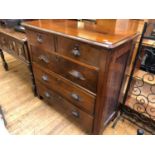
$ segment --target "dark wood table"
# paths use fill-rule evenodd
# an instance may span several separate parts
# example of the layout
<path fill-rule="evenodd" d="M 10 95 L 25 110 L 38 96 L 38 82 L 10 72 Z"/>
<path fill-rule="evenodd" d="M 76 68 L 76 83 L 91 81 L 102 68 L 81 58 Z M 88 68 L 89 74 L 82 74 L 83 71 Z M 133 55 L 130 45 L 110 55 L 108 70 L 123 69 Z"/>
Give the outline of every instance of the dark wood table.
<path fill-rule="evenodd" d="M 0 54 L 3 64 L 3 66 L 6 71 L 8 71 L 9 68 L 4 56 L 4 52 L 6 52 L 22 62 L 27 65 L 30 73 L 30 75 L 32 82 L 32 89 L 34 93 L 35 96 L 36 94 L 36 90 L 34 78 L 31 64 L 30 60 L 29 51 L 27 43 L 27 38 L 25 33 L 15 31 L 15 30 L 9 28 L 1 27 L 0 28 Z"/>

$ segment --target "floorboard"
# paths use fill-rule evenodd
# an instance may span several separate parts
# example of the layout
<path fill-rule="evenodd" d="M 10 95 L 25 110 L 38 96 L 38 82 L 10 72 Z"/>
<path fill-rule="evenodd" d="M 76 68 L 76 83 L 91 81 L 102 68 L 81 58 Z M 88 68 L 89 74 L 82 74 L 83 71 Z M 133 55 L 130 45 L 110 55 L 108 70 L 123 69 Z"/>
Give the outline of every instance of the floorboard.
<path fill-rule="evenodd" d="M 68 119 L 65 113 L 51 107 L 43 101 L 33 95 L 31 88 L 31 82 L 28 69 L 26 65 L 18 60 L 7 54 L 5 56 L 9 66 L 9 71 L 5 71 L 2 66 L 2 62 L 0 59 L 0 104 L 3 108 L 4 114 L 8 124 L 7 127 L 10 134 L 21 135 L 55 135 L 59 134 L 76 135 L 82 135 L 86 134 L 80 127 L 80 126 L 73 121 Z M 136 134 L 137 127 L 125 119 L 124 121 L 120 120 L 114 129 L 111 127 L 112 123 L 106 128 L 103 134 L 108 134 L 112 135 L 117 134 Z"/>

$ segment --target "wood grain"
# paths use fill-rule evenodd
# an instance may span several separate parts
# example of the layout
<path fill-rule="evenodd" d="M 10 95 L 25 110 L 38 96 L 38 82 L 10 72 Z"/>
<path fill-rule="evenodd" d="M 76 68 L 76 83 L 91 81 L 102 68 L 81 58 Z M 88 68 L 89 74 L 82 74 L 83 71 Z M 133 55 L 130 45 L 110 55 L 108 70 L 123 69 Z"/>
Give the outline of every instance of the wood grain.
<path fill-rule="evenodd" d="M 57 48 L 57 52 L 61 54 L 69 57 L 75 60 L 77 60 L 96 67 L 99 67 L 99 61 L 95 61 L 97 60 L 100 60 L 101 54 L 102 51 L 103 53 L 103 49 L 97 46 L 92 46 L 88 44 L 78 41 L 70 39 L 63 37 L 59 37 L 59 36 L 57 37 L 58 43 Z M 79 56 L 74 55 L 74 53 L 72 52 L 75 48 L 76 49 L 79 51 Z"/>
<path fill-rule="evenodd" d="M 51 20 L 47 19 L 49 20 L 36 20 L 28 22 L 23 23 L 24 27 L 25 25 L 27 29 L 32 28 L 36 30 L 45 30 L 43 31 L 48 33 L 55 34 L 56 34 L 70 38 L 83 41 L 89 43 L 102 46 L 102 47 L 113 48 L 120 45 L 120 41 L 122 45 L 124 43 L 128 40 L 131 40 L 133 37 L 137 32 L 135 29 L 137 26 L 139 22 L 134 22 L 131 20 L 124 20 L 123 24 L 114 24 L 113 27 L 114 29 L 118 29 L 119 31 L 119 33 L 118 34 L 116 30 L 114 33 L 110 33 L 110 31 L 104 31 L 104 25 L 97 24 L 88 22 L 80 22 L 76 20 Z M 111 22 L 109 22 L 108 24 L 110 28 L 111 26 Z M 126 28 L 125 28 L 121 25 L 126 25 Z M 134 27 L 133 28 L 133 29 L 130 28 Z"/>
<path fill-rule="evenodd" d="M 10 56 L 7 54 L 5 55 L 11 71 L 7 72 L 2 68 L 2 63 L 0 60 L 0 96 L 1 100 L 0 101 L 0 105 L 1 105 L 8 124 L 7 128 L 8 128 L 10 134 L 21 135 L 82 135 L 86 134 L 84 130 L 73 120 L 69 120 L 67 115 L 63 111 L 52 108 L 42 100 L 41 100 L 34 96 L 30 88 L 31 82 L 29 78 L 28 72 L 29 72 L 27 68 L 22 62 L 17 60 Z M 136 134 L 137 126 L 134 125 L 126 120 L 122 121 L 120 120 L 117 125 L 114 129 L 111 127 L 113 122 L 106 128 L 102 134 L 110 135 L 131 134 Z M 19 86 L 21 87 L 16 87 Z"/>
<path fill-rule="evenodd" d="M 68 100 L 72 103 L 88 112 L 89 113 L 93 115 L 94 113 L 94 107 L 96 96 L 91 94 L 80 87 L 74 83 L 60 76 L 59 75 L 44 69 L 45 68 L 42 68 L 38 65 L 37 64 L 33 64 L 33 68 L 36 80 L 39 83 L 41 83 L 49 87 Z M 44 78 L 46 79 L 43 79 Z"/>
<path fill-rule="evenodd" d="M 105 32 L 101 31 L 102 24 L 98 25 L 95 25 L 91 23 L 88 24 L 84 22 L 80 23 L 74 20 L 36 20 L 38 21 L 28 22 L 24 23 L 29 40 L 30 51 L 31 59 L 33 64 L 37 63 L 41 67 L 49 72 L 53 72 L 79 86 L 90 91 L 96 95 L 96 100 L 95 104 L 94 109 L 88 112 L 96 111 L 93 116 L 95 121 L 92 124 L 93 134 L 98 134 L 102 132 L 102 131 L 111 120 L 114 119 L 117 114 L 118 108 L 118 98 L 120 91 L 128 58 L 128 57 L 132 51 L 131 47 L 133 40 L 137 35 L 136 31 L 131 30 L 127 31 L 126 26 L 128 27 L 128 23 L 131 27 L 134 25 L 130 24 L 130 20 L 124 20 L 123 24 L 117 24 L 117 19 L 115 25 L 114 23 L 114 28 L 119 28 L 119 31 L 109 32 Z M 65 98 L 67 96 L 65 93 L 65 89 L 72 90 L 72 86 L 62 85 L 58 88 L 58 84 L 52 81 L 50 85 L 52 85 L 49 91 L 54 91 L 60 94 Z M 48 38 L 47 42 L 43 43 L 41 49 L 39 44 L 33 40 L 37 41 L 36 40 L 36 31 L 44 36 L 40 38 Z M 49 43 L 49 37 L 53 37 L 54 41 L 54 45 L 52 41 L 52 43 L 47 45 L 46 43 Z M 70 55 L 70 50 L 74 55 L 78 55 L 79 59 L 75 58 Z M 53 45 L 54 52 L 53 50 L 48 51 L 47 48 Z M 37 86 L 40 93 L 42 88 L 38 86 L 39 82 L 37 82 Z M 38 75 L 35 75 L 35 79 L 37 80 Z M 30 31 L 33 31 L 32 35 L 29 34 Z M 48 92 L 44 95 L 50 96 Z M 87 129 L 90 124 L 85 126 Z M 77 95 L 74 94 L 74 99 Z M 63 91 L 60 89 L 65 88 Z M 84 109 L 79 106 L 78 108 Z M 39 96 L 43 96 L 41 95 L 38 93 Z M 73 104 L 72 100 L 70 103 Z M 110 22 L 108 21 L 108 22 L 110 26 Z M 49 89 L 47 85 L 45 86 Z M 41 40 L 41 42 L 45 39 Z M 102 41 L 100 40 L 105 39 Z"/>
<path fill-rule="evenodd" d="M 58 109 L 62 109 L 64 114 L 64 111 L 68 117 L 69 121 L 71 119 L 80 124 L 82 128 L 84 128 L 87 134 L 88 134 L 92 133 L 92 129 L 93 117 L 85 112 L 79 108 L 72 104 L 64 98 L 62 97 L 57 93 L 53 91 L 48 87 L 47 87 L 40 83 L 37 83 L 38 88 L 38 92 L 40 96 L 42 96 L 45 101 L 53 108 Z M 47 98 L 46 93 L 48 93 L 48 97 Z"/>
<path fill-rule="evenodd" d="M 59 74 L 67 79 L 71 80 L 71 81 L 76 83 L 89 90 L 93 92 L 94 93 L 96 93 L 97 86 L 98 72 L 99 71 L 96 71 L 95 67 L 89 66 L 79 62 L 78 63 L 73 60 L 70 59 L 62 56 L 55 53 L 45 51 L 35 47 L 31 46 L 31 49 L 32 61 L 47 69 L 51 70 L 51 71 L 56 73 Z M 77 77 L 71 74 L 73 72 L 80 73 L 80 75 L 84 78 L 82 79 Z M 40 59 L 40 58 L 42 55 L 45 59 L 45 61 Z"/>

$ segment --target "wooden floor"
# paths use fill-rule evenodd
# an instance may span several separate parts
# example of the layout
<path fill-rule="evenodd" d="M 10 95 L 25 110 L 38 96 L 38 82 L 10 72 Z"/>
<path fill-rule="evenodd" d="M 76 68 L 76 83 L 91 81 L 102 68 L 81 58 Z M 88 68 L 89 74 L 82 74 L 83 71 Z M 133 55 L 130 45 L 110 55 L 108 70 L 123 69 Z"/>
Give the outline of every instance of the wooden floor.
<path fill-rule="evenodd" d="M 5 71 L 2 66 L 2 62 L 0 59 L 0 104 L 2 107 L 6 119 L 8 124 L 7 127 L 11 135 L 12 134 L 20 134 L 18 135 L 26 134 L 39 135 L 39 134 L 43 135 L 52 134 L 50 135 L 57 134 L 67 134 L 71 135 L 76 134 L 80 135 L 86 134 L 80 127 L 80 126 L 73 121 L 68 119 L 66 114 L 53 108 L 48 105 L 43 101 L 34 96 L 31 89 L 31 83 L 28 70 L 26 65 L 7 54 L 4 54 L 9 66 L 9 71 Z M 136 134 L 137 127 L 126 120 L 120 120 L 114 130 L 112 127 L 112 123 L 106 128 L 103 134 L 131 134 Z"/>

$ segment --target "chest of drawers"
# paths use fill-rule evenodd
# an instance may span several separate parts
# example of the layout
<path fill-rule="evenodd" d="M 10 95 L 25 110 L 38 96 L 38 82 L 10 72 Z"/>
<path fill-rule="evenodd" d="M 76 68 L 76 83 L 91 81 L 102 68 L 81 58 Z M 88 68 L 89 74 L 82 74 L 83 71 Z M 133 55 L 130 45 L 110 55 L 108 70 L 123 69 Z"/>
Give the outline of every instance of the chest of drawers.
<path fill-rule="evenodd" d="M 97 31 L 98 29 L 93 27 L 88 29 L 86 27 L 79 27 L 78 21 L 68 20 L 37 20 L 35 21 L 22 23 L 26 28 L 26 32 L 28 39 L 32 64 L 34 73 L 38 96 L 42 97 L 45 101 L 54 106 L 58 106 L 64 109 L 64 110 L 71 118 L 80 123 L 87 133 L 100 134 L 106 126 L 117 114 L 119 93 L 128 58 L 132 50 L 131 49 L 133 40 L 136 36 L 136 32 L 119 35 L 115 34 L 105 34 Z"/>

